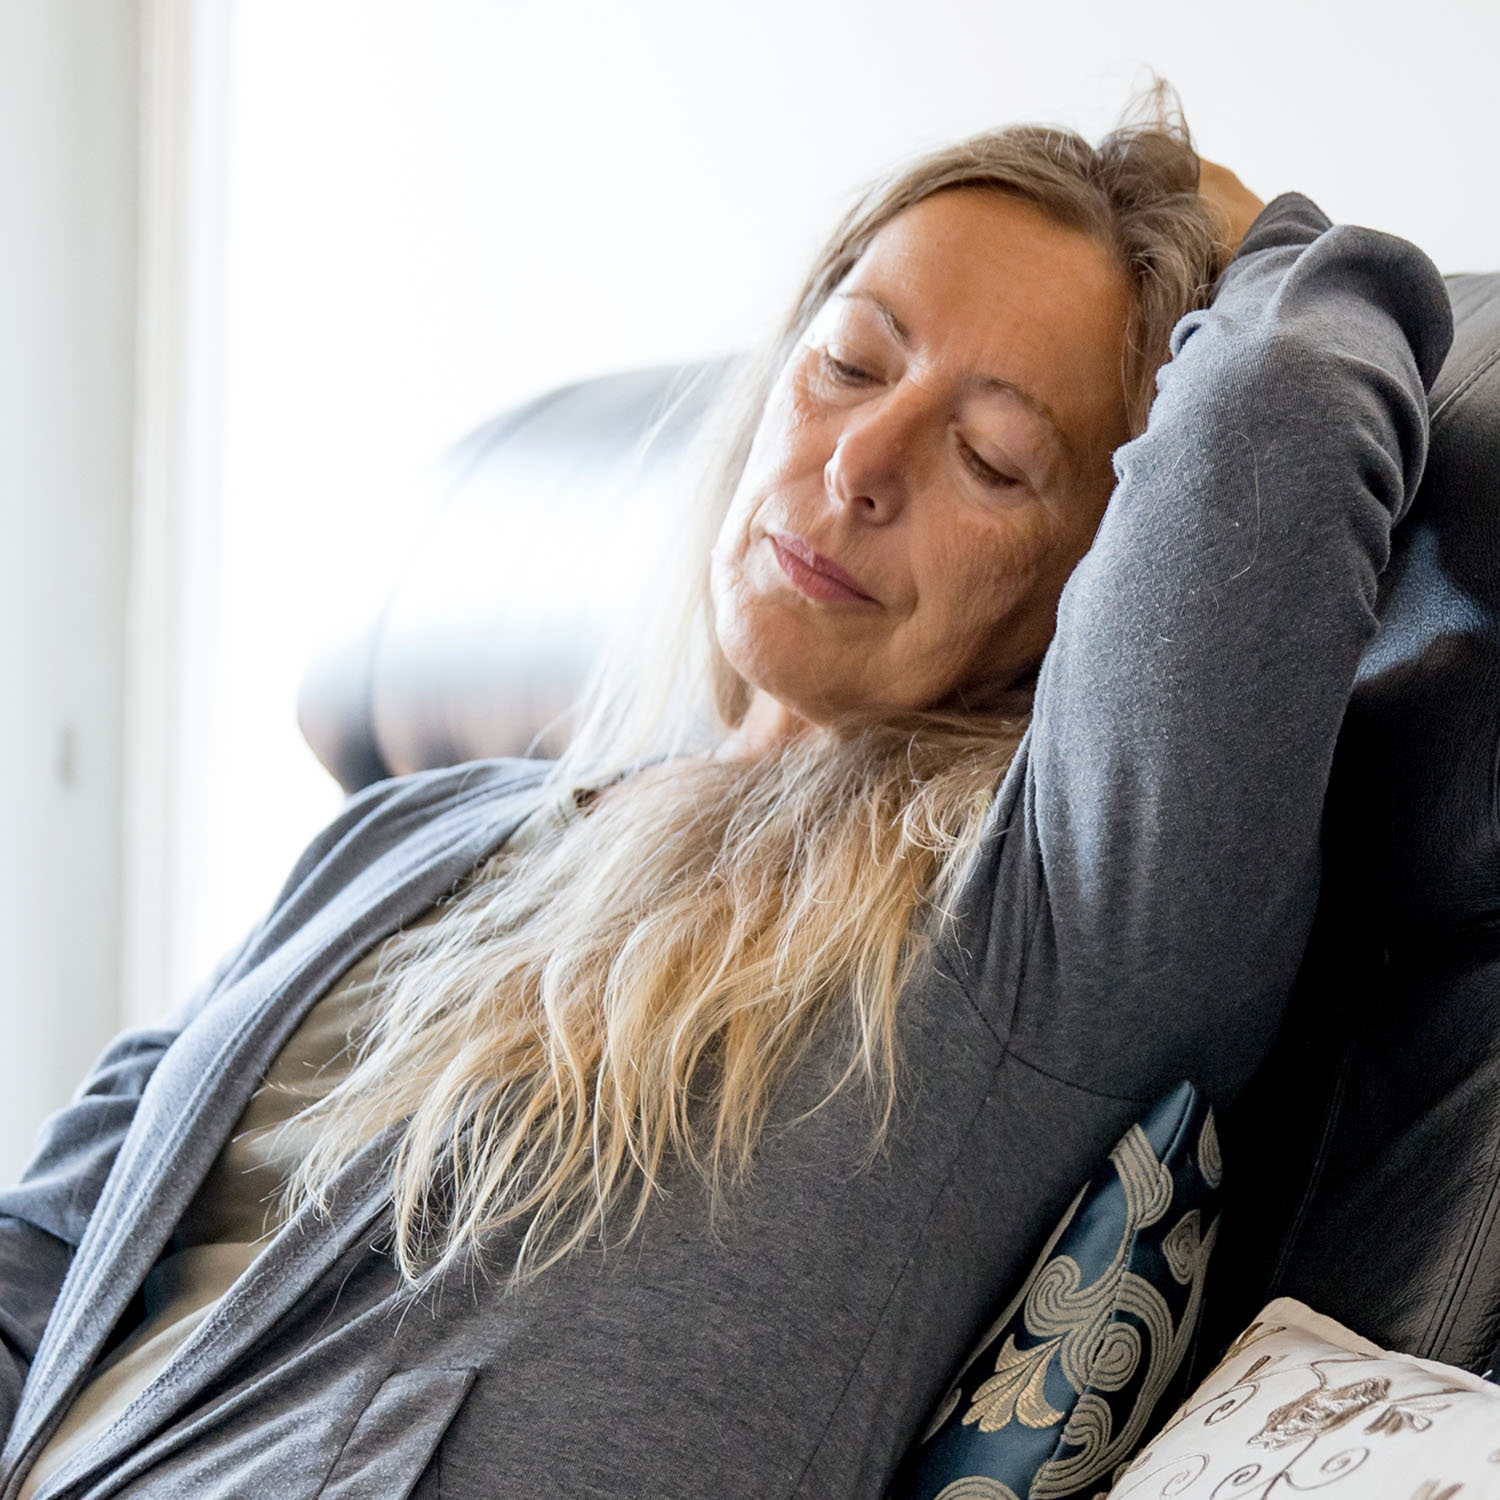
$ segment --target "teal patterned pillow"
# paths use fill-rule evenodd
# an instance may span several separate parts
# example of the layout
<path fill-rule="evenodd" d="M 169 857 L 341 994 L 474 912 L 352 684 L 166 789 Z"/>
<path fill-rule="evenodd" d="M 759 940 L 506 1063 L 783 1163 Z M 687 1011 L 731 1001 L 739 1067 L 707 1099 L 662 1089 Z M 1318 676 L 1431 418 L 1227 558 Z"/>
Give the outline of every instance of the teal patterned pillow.
<path fill-rule="evenodd" d="M 1217 1229 L 1221 1165 L 1212 1111 L 1192 1084 L 1182 1083 L 1127 1132 L 1063 1216 L 1029 1276 L 957 1375 L 887 1494 L 890 1500 L 1084 1500 L 1103 1495 L 1134 1455 L 1191 1344 L 1198 1320 L 1206 1267 Z"/>

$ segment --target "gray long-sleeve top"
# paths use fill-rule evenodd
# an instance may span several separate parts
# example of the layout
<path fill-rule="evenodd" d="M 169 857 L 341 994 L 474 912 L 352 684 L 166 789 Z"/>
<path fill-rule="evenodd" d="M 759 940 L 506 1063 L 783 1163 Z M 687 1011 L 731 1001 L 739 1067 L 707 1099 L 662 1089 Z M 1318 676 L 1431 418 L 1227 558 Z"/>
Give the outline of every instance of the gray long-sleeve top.
<path fill-rule="evenodd" d="M 1076 1187 L 1142 1107 L 1183 1076 L 1226 1102 L 1265 1054 L 1296 972 L 1317 898 L 1319 814 L 1337 732 L 1374 619 L 1376 581 L 1425 461 L 1428 388 L 1453 336 L 1445 287 L 1429 259 L 1399 238 L 1330 222 L 1307 198 L 1286 193 L 1259 215 L 1209 307 L 1179 322 L 1146 432 L 1116 453 L 1119 483 L 1093 546 L 1064 590 L 1029 733 L 997 794 L 981 859 L 952 927 L 902 997 L 907 1089 L 886 1150 L 862 1170 L 870 1120 L 856 1090 L 786 1129 L 822 1095 L 834 1052 L 811 1051 L 780 1098 L 749 1187 L 711 1237 L 700 1191 L 680 1181 L 622 1253 L 579 1255 L 509 1299 L 480 1276 L 409 1307 L 384 1246 L 383 1141 L 374 1142 L 341 1178 L 331 1222 L 306 1213 L 288 1225 L 112 1430 L 43 1487 L 42 1496 L 300 1496 L 589 1497 L 874 1500 L 987 1316 L 1013 1288 Z M 354 796 L 302 856 L 268 915 L 188 1003 L 180 1027 L 126 1035 L 108 1051 L 75 1103 L 49 1123 L 27 1177 L 0 1199 L 0 1420 L 11 1432 L 0 1462 L 0 1500 L 8 1500 L 165 1244 L 266 1066 L 309 1007 L 350 964 L 493 852 L 536 803 L 543 766 L 483 761 L 382 782 Z"/>

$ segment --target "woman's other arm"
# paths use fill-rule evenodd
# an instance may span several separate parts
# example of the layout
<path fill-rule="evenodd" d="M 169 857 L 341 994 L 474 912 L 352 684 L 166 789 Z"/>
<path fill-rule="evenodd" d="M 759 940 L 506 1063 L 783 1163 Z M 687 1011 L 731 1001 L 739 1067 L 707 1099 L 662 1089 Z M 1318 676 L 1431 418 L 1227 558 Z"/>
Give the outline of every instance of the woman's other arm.
<path fill-rule="evenodd" d="M 131 1031 L 118 1036 L 103 1053 L 69 1105 L 50 1117 L 40 1130 L 34 1154 L 20 1182 L 0 1192 L 0 1433 L 9 1432 L 28 1370 L 74 1254 L 135 1114 L 137 1104 L 158 1062 L 179 1032 L 176 1024 Z M 183 1007 L 183 1020 L 204 1002 L 251 944 L 254 932 L 220 962 Z"/>
<path fill-rule="evenodd" d="M 1318 891 L 1320 815 L 1336 739 L 1362 653 L 1374 634 L 1377 581 L 1389 555 L 1391 530 L 1409 505 L 1426 459 L 1428 389 L 1452 341 L 1451 311 L 1440 273 L 1415 245 L 1362 227 L 1334 226 L 1308 198 L 1284 193 L 1255 218 L 1210 307 L 1179 320 L 1146 431 L 1114 455 L 1118 484 L 1094 543 L 1062 593 L 1055 639 L 1041 670 L 1017 818 L 1031 895 L 1024 974 L 1010 1025 L 1013 1053 L 1056 1076 L 1110 1094 L 1146 1098 L 1184 1075 L 1198 1079 L 1222 1103 L 1245 1081 L 1274 1035 L 1305 945 Z"/>
<path fill-rule="evenodd" d="M 431 772 L 376 782 L 349 797 L 333 820 L 314 837 L 294 866 L 269 911 L 161 1027 L 125 1032 L 109 1045 L 72 1101 L 43 1124 L 33 1156 L 19 1183 L 0 1191 L 0 1433 L 9 1432 L 25 1378 L 60 1290 L 156 1067 L 177 1036 L 222 989 L 252 969 L 301 920 L 318 872 L 330 868 L 351 870 L 400 837 L 406 825 L 423 814 L 423 786 L 437 780 Z"/>

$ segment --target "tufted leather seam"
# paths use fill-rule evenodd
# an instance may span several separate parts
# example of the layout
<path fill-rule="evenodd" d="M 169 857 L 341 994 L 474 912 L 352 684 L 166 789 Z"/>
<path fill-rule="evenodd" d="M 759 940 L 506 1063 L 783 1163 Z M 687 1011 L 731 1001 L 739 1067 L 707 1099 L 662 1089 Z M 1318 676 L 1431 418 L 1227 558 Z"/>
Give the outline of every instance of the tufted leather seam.
<path fill-rule="evenodd" d="M 1420 964 L 1428 964 L 1456 954 L 1468 958 L 1488 956 L 1500 943 L 1500 914 L 1470 918 L 1445 927 L 1423 930 L 1388 943 L 1386 949 L 1388 967 L 1404 970 Z M 1500 776 L 1500 746 L 1497 746 L 1496 774 Z M 1500 840 L 1500 827 L 1496 827 L 1496 837 Z"/>
<path fill-rule="evenodd" d="M 1449 412 L 1500 359 L 1500 345 L 1496 345 L 1480 362 L 1462 378 L 1452 391 L 1447 394 L 1433 411 L 1429 419 L 1429 435 L 1435 434 Z"/>
<path fill-rule="evenodd" d="M 1491 753 L 1491 769 L 1489 793 L 1489 810 L 1492 838 L 1500 842 L 1500 737 L 1497 737 Z"/>
<path fill-rule="evenodd" d="M 1423 1337 L 1422 1352 L 1426 1357 L 1448 1358 L 1438 1341 L 1450 1336 L 1466 1288 L 1472 1282 L 1474 1266 L 1479 1257 L 1487 1228 L 1493 1227 L 1500 1204 L 1500 1148 L 1492 1152 L 1486 1186 L 1459 1242 L 1466 1248 L 1450 1267 L 1446 1280 L 1445 1294 L 1436 1302 Z"/>
<path fill-rule="evenodd" d="M 1351 1064 L 1352 1043 L 1346 1042 L 1339 1064 L 1321 1136 L 1299 1202 L 1285 1233 L 1267 1291 L 1268 1295 L 1278 1295 L 1306 1219 L 1309 1206 L 1316 1195 L 1328 1163 L 1336 1130 L 1344 1105 Z"/>

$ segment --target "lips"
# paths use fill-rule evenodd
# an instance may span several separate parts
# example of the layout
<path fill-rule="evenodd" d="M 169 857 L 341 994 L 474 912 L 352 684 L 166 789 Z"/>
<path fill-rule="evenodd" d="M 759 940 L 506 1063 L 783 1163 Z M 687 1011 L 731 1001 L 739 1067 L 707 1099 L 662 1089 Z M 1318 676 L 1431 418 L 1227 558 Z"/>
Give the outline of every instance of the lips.
<path fill-rule="evenodd" d="M 861 602 L 875 602 L 850 574 L 817 552 L 806 541 L 787 533 L 767 533 L 779 564 L 791 583 L 801 592 L 809 597 L 824 600 L 845 600 Z"/>

